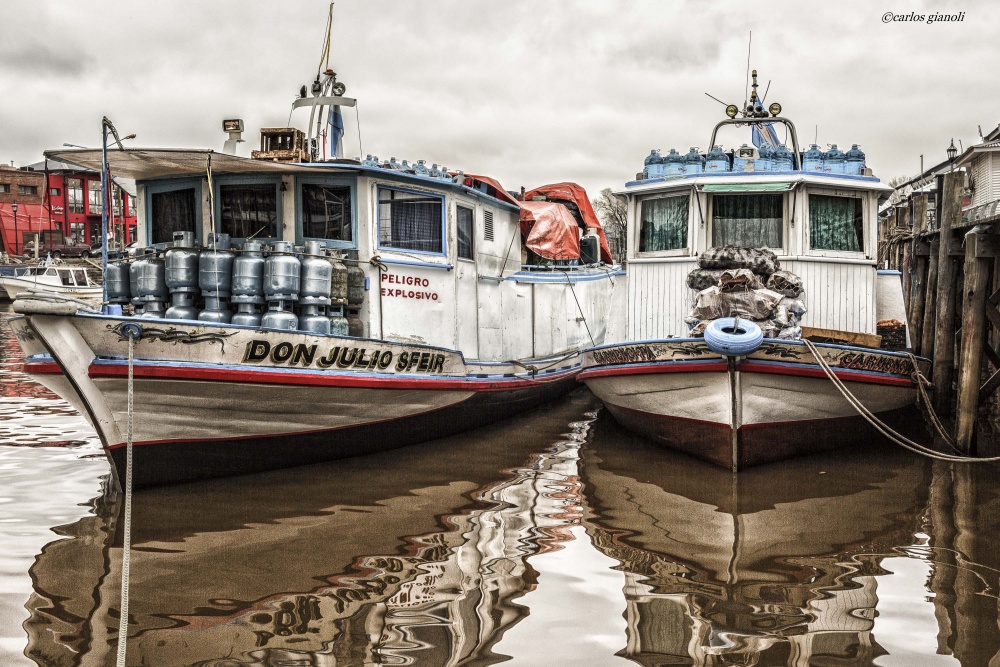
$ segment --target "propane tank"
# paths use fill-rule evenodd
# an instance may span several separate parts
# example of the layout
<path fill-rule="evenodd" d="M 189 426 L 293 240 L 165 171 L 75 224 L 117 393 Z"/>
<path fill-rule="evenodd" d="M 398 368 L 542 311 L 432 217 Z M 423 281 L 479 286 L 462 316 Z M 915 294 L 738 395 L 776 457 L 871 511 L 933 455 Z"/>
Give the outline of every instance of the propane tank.
<path fill-rule="evenodd" d="M 109 303 L 114 304 L 127 304 L 131 303 L 131 286 L 129 265 L 123 262 L 114 262 L 108 264 L 107 269 L 104 274 L 104 281 L 107 286 L 108 298 Z"/>
<path fill-rule="evenodd" d="M 237 306 L 237 311 L 230 320 L 232 324 L 252 326 L 259 326 L 261 322 L 260 306 L 264 304 L 263 281 L 263 274 L 265 261 L 262 254 L 262 245 L 255 241 L 246 241 L 242 247 L 242 252 L 234 259 L 232 277 L 232 291 L 231 302 Z"/>
<path fill-rule="evenodd" d="M 357 310 L 348 310 L 346 314 L 346 318 L 348 326 L 348 335 L 352 337 L 363 337 L 364 333 L 364 329 L 363 322 Z"/>
<path fill-rule="evenodd" d="M 199 285 L 205 299 L 205 309 L 197 316 L 200 321 L 223 323 L 230 323 L 232 315 L 228 303 L 232 287 L 232 268 L 236 257 L 230 249 L 230 235 L 222 233 L 209 234 L 207 248 L 201 252 L 199 260 Z"/>
<path fill-rule="evenodd" d="M 301 276 L 299 302 L 304 304 L 329 305 L 332 282 L 333 266 L 327 257 L 325 248 L 321 241 L 306 241 L 303 256 L 301 260 Z"/>
<path fill-rule="evenodd" d="M 171 306 L 166 310 L 165 317 L 171 319 L 197 320 L 199 311 L 194 305 L 194 298 L 198 291 L 198 278 L 199 252 L 195 245 L 193 232 L 183 231 L 173 233 L 173 242 L 165 253 L 165 280 L 171 295 Z"/>
<path fill-rule="evenodd" d="M 261 317 L 260 327 L 283 330 L 296 330 L 298 327 L 298 318 L 295 314 L 284 309 L 284 302 L 269 302 L 268 307 L 268 311 Z"/>
<path fill-rule="evenodd" d="M 165 264 L 163 258 L 155 255 L 151 249 L 137 268 L 137 294 L 143 308 L 142 317 L 153 318 L 164 318 L 165 304 L 169 297 L 165 279 Z"/>
<path fill-rule="evenodd" d="M 354 264 L 347 267 L 348 281 L 348 303 L 353 306 L 362 305 L 364 298 L 365 279 L 364 272 L 358 265 Z"/>
<path fill-rule="evenodd" d="M 299 296 L 301 264 L 299 259 L 292 254 L 294 248 L 290 242 L 277 241 L 273 243 L 272 252 L 265 261 L 263 278 L 265 298 L 269 301 L 279 300 L 284 301 L 297 301 Z"/>
<path fill-rule="evenodd" d="M 349 336 L 349 324 L 347 319 L 344 315 L 344 307 L 331 307 L 328 312 L 330 323 L 330 334 L 338 336 Z"/>
<path fill-rule="evenodd" d="M 331 305 L 346 305 L 348 301 L 348 269 L 342 262 L 337 259 L 332 259 L 332 266 L 331 289 L 330 295 Z"/>

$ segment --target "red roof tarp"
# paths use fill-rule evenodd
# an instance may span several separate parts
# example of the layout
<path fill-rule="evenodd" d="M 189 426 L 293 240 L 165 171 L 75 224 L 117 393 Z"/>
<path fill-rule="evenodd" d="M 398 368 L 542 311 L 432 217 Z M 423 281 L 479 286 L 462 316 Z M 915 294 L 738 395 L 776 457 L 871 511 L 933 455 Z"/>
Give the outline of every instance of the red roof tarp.
<path fill-rule="evenodd" d="M 574 204 L 587 228 L 596 230 L 600 243 L 601 260 L 609 265 L 613 263 L 609 245 L 601 224 L 584 189 L 576 183 L 566 182 L 541 186 L 525 193 L 523 202 L 517 202 L 522 206 L 521 221 L 522 231 L 524 231 L 526 222 L 524 205 L 529 203 L 532 198 L 538 196 L 545 196 L 549 202 Z M 579 240 L 575 239 L 575 258 L 579 258 Z M 566 249 L 553 249 L 552 252 L 565 252 Z M 538 254 L 544 257 L 549 256 L 531 248 Z"/>
<path fill-rule="evenodd" d="M 525 193 L 523 201 L 519 201 L 510 195 L 499 182 L 489 177 L 467 174 L 467 177 L 491 186 L 497 198 L 520 207 L 520 225 L 526 246 L 541 257 L 554 260 L 579 259 L 580 253 L 578 222 L 571 209 L 576 208 L 586 228 L 596 230 L 600 243 L 601 260 L 609 265 L 613 263 L 609 246 L 602 226 L 583 187 L 577 184 L 568 182 L 541 186 Z M 547 201 L 530 201 L 534 197 L 545 196 Z"/>

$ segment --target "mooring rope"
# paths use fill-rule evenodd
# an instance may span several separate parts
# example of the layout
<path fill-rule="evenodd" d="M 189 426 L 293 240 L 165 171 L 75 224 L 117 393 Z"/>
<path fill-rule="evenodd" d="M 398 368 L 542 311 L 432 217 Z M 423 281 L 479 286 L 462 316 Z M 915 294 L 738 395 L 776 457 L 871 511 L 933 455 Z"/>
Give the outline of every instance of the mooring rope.
<path fill-rule="evenodd" d="M 803 337 L 802 342 L 810 351 L 820 367 L 838 390 L 857 412 L 881 433 L 892 442 L 904 448 L 914 452 L 934 459 L 953 462 L 995 462 L 1000 461 L 1000 456 L 994 457 L 974 457 L 946 454 L 929 448 L 913 441 L 900 434 L 887 425 L 876 416 L 857 399 L 837 376 L 812 342 Z"/>
<path fill-rule="evenodd" d="M 135 333 L 130 328 L 127 332 L 128 339 L 127 420 L 126 449 L 126 477 L 124 487 L 124 527 L 119 628 L 116 667 L 126 667 L 126 648 L 128 631 L 130 554 L 131 540 L 131 514 L 133 463 L 133 443 L 134 351 Z"/>
<path fill-rule="evenodd" d="M 596 342 L 591 332 L 585 315 L 575 292 L 574 286 L 569 276 L 569 271 L 561 271 L 563 272 L 575 301 L 579 312 L 593 346 L 596 346 Z"/>

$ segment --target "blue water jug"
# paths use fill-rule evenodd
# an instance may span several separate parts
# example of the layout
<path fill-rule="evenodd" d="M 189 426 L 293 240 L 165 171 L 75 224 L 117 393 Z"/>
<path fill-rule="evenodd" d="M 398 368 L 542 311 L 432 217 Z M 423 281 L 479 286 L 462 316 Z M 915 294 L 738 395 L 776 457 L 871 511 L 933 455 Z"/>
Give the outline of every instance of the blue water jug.
<path fill-rule="evenodd" d="M 696 147 L 692 147 L 684 157 L 684 161 L 685 173 L 692 174 L 702 173 L 704 170 L 704 158 L 699 153 Z"/>
<path fill-rule="evenodd" d="M 664 174 L 665 176 L 678 175 L 684 173 L 684 157 L 679 154 L 675 149 L 671 148 L 667 156 L 663 157 Z"/>
<path fill-rule="evenodd" d="M 838 150 L 836 144 L 832 144 L 824 156 L 824 172 L 834 174 L 844 174 L 846 169 L 846 156 L 842 151 Z"/>
<path fill-rule="evenodd" d="M 711 173 L 722 172 L 726 172 L 730 171 L 730 166 L 728 156 L 722 150 L 720 146 L 716 145 L 712 149 L 707 155 L 706 164 L 706 172 Z"/>
<path fill-rule="evenodd" d="M 802 162 L 803 170 L 809 172 L 823 172 L 824 168 L 823 162 L 824 154 L 814 143 L 802 156 Z"/>
<path fill-rule="evenodd" d="M 755 163 L 754 170 L 757 171 L 769 171 L 773 170 L 774 158 L 774 149 L 768 144 L 764 143 L 758 150 L 759 156 Z"/>
<path fill-rule="evenodd" d="M 772 171 L 792 171 L 794 167 L 793 162 L 793 154 L 784 144 L 780 144 L 775 151 L 772 160 Z"/>
<path fill-rule="evenodd" d="M 857 144 L 853 144 L 851 149 L 846 154 L 845 174 L 854 175 L 861 175 L 865 167 L 865 153 L 859 148 Z"/>

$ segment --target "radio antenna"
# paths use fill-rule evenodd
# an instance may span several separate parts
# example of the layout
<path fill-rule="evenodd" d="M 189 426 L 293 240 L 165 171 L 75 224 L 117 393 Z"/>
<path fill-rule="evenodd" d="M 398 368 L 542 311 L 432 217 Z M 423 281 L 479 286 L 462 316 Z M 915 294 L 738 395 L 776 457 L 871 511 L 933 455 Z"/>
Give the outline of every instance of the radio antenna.
<path fill-rule="evenodd" d="M 745 96 L 743 107 L 744 113 L 746 108 L 747 102 L 747 98 L 749 87 L 750 60 L 752 40 L 752 31 L 749 31 L 748 47 L 747 66 Z"/>
<path fill-rule="evenodd" d="M 727 106 L 727 104 L 721 100 L 717 98 L 706 92 L 705 95 L 725 106 Z"/>

